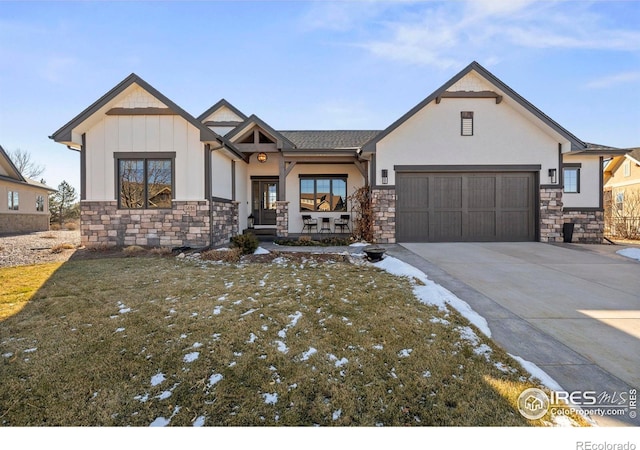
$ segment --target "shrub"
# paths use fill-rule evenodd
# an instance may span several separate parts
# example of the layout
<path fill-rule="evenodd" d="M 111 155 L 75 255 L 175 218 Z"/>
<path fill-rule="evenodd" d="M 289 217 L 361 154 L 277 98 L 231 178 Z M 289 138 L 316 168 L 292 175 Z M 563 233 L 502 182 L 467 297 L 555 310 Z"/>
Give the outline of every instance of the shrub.
<path fill-rule="evenodd" d="M 220 261 L 227 262 L 231 263 L 239 261 L 242 254 L 241 248 L 235 248 L 231 249 L 214 249 L 205 251 L 201 253 L 201 259 L 211 261 Z"/>
<path fill-rule="evenodd" d="M 150 250 L 150 253 L 154 255 L 161 256 L 166 256 L 172 254 L 172 252 L 170 248 L 164 247 L 155 247 Z"/>
<path fill-rule="evenodd" d="M 60 224 L 56 223 L 52 223 L 50 226 L 50 230 L 53 231 L 59 231 L 61 228 Z"/>
<path fill-rule="evenodd" d="M 115 246 L 111 246 L 107 244 L 103 243 L 98 243 L 94 244 L 87 244 L 85 247 L 88 251 L 93 252 L 104 252 L 112 250 L 116 247 Z"/>
<path fill-rule="evenodd" d="M 64 228 L 65 228 L 70 231 L 74 231 L 78 229 L 78 224 L 75 222 L 68 222 L 64 224 Z"/>
<path fill-rule="evenodd" d="M 146 253 L 146 249 L 140 246 L 134 245 L 127 247 L 123 249 L 123 253 L 124 253 L 128 256 L 132 256 L 139 255 L 145 253 Z"/>
<path fill-rule="evenodd" d="M 53 247 L 52 246 L 51 253 L 57 254 L 60 253 L 64 250 L 76 249 L 74 245 L 69 243 L 61 243 L 63 244 L 58 244 Z"/>
<path fill-rule="evenodd" d="M 253 254 L 259 245 L 259 241 L 257 237 L 252 233 L 248 233 L 246 234 L 238 235 L 231 238 L 231 242 L 233 246 L 241 249 L 242 254 L 248 255 L 249 254 Z"/>

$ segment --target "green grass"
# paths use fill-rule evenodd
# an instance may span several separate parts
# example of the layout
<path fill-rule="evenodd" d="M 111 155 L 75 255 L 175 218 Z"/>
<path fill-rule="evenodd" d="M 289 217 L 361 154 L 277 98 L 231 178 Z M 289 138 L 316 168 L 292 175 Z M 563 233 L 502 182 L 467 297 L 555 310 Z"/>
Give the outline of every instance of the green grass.
<path fill-rule="evenodd" d="M 511 358 L 485 338 L 479 340 L 493 348 L 488 358 L 473 351 L 476 347 L 460 338 L 460 328 L 469 325 L 460 315 L 417 302 L 409 280 L 395 277 L 366 264 L 327 260 L 323 256 L 295 255 L 270 262 L 233 264 L 211 263 L 153 257 L 93 259 L 67 262 L 41 287 L 24 309 L 0 322 L 0 424 L 6 426 L 145 426 L 163 418 L 176 427 L 202 422 L 210 426 L 331 426 L 540 426 L 544 421 L 530 422 L 519 415 L 514 402 L 521 390 L 535 385 Z M 511 367 L 505 371 L 497 369 L 496 361 Z M 184 359 L 198 351 L 197 360 Z M 152 386 L 153 376 L 164 381 Z"/>

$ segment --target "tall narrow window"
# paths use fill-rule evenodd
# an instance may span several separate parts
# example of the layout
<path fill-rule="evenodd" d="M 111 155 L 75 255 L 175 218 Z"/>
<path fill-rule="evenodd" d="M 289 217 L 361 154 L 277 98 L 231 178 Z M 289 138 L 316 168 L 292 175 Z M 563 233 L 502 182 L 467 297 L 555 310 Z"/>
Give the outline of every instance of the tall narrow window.
<path fill-rule="evenodd" d="M 19 210 L 19 193 L 15 191 L 8 191 L 8 209 L 11 210 Z"/>
<path fill-rule="evenodd" d="M 630 160 L 627 159 L 623 164 L 623 171 L 624 177 L 630 177 L 631 173 L 630 168 Z"/>
<path fill-rule="evenodd" d="M 470 111 L 461 111 L 461 136 L 473 136 L 474 129 L 473 124 L 474 112 Z"/>
<path fill-rule="evenodd" d="M 173 188 L 173 161 L 169 159 L 143 159 L 118 159 L 118 171 L 119 207 L 123 209 L 168 209 L 172 208 Z"/>
<path fill-rule="evenodd" d="M 617 192 L 616 195 L 615 199 L 616 207 L 618 213 L 621 214 L 624 212 L 624 192 Z"/>
<path fill-rule="evenodd" d="M 563 168 L 564 188 L 564 193 L 580 193 L 580 168 L 575 167 Z"/>
<path fill-rule="evenodd" d="M 37 195 L 36 198 L 36 211 L 39 212 L 44 212 L 44 196 L 40 195 Z"/>

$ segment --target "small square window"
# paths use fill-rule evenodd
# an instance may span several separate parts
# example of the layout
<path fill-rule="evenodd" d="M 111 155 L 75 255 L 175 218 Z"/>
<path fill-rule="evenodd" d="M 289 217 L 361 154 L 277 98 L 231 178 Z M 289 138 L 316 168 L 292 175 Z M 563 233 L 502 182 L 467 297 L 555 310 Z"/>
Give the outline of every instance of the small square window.
<path fill-rule="evenodd" d="M 473 136 L 473 122 L 474 112 L 470 111 L 461 111 L 461 136 Z"/>

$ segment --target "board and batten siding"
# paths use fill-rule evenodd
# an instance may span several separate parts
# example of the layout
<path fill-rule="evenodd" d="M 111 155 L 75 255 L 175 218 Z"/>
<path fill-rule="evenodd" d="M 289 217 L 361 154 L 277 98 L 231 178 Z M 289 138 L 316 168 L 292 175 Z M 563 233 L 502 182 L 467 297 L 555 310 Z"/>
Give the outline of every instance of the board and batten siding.
<path fill-rule="evenodd" d="M 380 171 L 387 168 L 389 176 L 388 185 L 395 185 L 394 165 L 527 165 L 536 164 L 541 165 L 541 184 L 549 183 L 547 175 L 549 168 L 559 168 L 558 144 L 562 143 L 563 149 L 569 149 L 569 142 L 561 140 L 545 131 L 504 101 L 498 104 L 492 99 L 458 99 L 446 98 L 439 104 L 432 102 L 416 113 L 400 126 L 382 139 L 376 146 L 376 183 L 380 185 Z M 473 136 L 461 136 L 461 111 L 474 111 Z"/>
<path fill-rule="evenodd" d="M 174 177 L 175 181 L 174 196 L 175 200 L 204 200 L 204 147 L 200 140 L 200 131 L 179 115 L 115 115 L 105 116 L 86 132 L 86 174 L 88 182 L 86 188 L 86 201 L 102 201 L 115 200 L 116 181 L 114 153 L 139 152 L 175 152 L 176 156 L 175 160 Z"/>

